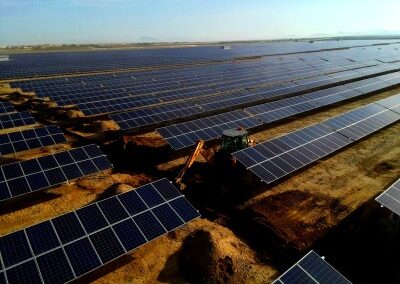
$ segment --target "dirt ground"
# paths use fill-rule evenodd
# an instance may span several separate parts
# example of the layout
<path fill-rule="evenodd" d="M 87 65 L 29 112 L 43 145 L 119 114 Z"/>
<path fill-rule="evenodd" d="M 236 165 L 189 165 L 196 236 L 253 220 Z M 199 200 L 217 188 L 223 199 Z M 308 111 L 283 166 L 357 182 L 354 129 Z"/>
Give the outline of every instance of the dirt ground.
<path fill-rule="evenodd" d="M 250 198 L 242 200 L 237 209 L 247 224 L 242 230 L 248 230 L 249 235 L 261 228 L 274 234 L 282 247 L 290 247 L 305 252 L 320 238 L 363 204 L 374 197 L 400 175 L 400 124 L 397 123 L 329 157 L 315 163 L 306 169 L 296 173 L 273 187 L 258 184 L 251 188 L 242 188 L 252 193 Z M 93 282 L 98 283 L 270 283 L 282 272 L 269 259 L 268 255 L 261 256 L 257 248 L 246 234 L 219 219 L 202 218 L 194 221 L 170 234 L 161 237 L 137 249 L 131 253 L 80 279 L 79 283 Z M 79 179 L 75 182 L 32 195 L 0 206 L 0 236 L 81 207 L 95 201 L 149 182 L 158 177 L 143 169 L 143 171 L 107 171 L 88 177 Z M 260 142 L 308 125 L 319 122 L 327 118 L 400 92 L 400 88 L 341 105 L 289 121 L 251 135 L 251 139 Z M 165 144 L 154 131 L 136 138 L 134 147 L 165 147 Z M 159 174 L 175 169 L 185 162 L 185 155 L 161 162 L 155 162 L 154 166 Z M 33 156 L 24 154 L 14 158 L 25 159 Z M 66 149 L 70 146 L 63 145 L 52 150 Z M 39 150 L 34 156 L 44 154 Z"/>

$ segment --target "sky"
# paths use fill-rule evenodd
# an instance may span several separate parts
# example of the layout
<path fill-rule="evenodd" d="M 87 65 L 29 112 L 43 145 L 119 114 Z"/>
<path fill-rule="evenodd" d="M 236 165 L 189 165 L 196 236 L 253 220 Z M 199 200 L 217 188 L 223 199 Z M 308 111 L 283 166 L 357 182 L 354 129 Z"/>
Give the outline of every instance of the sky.
<path fill-rule="evenodd" d="M 0 45 L 97 43 L 188 41 L 218 41 L 272 39 L 299 37 L 369 34 L 400 34 L 400 0 L 276 0 L 0 0 Z"/>

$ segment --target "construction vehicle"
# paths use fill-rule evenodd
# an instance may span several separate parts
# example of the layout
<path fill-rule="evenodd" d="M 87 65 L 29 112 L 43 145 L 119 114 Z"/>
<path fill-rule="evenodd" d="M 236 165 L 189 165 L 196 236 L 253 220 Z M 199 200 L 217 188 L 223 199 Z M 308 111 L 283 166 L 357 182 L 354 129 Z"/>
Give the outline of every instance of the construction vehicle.
<path fill-rule="evenodd" d="M 222 134 L 220 146 L 215 149 L 206 148 L 204 140 L 199 140 L 194 150 L 188 157 L 186 161 L 185 165 L 176 178 L 175 183 L 180 186 L 183 178 L 185 174 L 191 167 L 196 160 L 199 155 L 201 155 L 206 159 L 209 164 L 213 165 L 217 164 L 219 165 L 226 166 L 230 164 L 234 166 L 236 162 L 231 154 L 236 151 L 246 148 L 246 147 L 254 145 L 254 141 L 248 140 L 248 131 L 242 128 L 237 129 L 232 129 L 224 130 Z"/>

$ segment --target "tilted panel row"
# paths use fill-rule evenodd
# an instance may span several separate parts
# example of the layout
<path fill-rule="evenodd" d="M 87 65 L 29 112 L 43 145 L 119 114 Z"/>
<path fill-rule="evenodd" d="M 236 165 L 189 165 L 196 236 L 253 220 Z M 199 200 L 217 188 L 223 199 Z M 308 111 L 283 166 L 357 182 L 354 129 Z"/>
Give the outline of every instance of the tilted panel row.
<path fill-rule="evenodd" d="M 24 111 L 23 112 L 19 112 L 7 114 L 4 114 L 0 115 L 0 130 L 5 129 L 13 128 L 31 125 L 36 124 L 36 122 L 32 116 L 30 112 Z"/>
<path fill-rule="evenodd" d="M 387 126 L 400 120 L 400 115 L 393 111 L 374 103 L 368 105 L 345 113 L 322 122 L 264 142 L 252 147 L 233 153 L 233 156 L 247 168 L 262 179 L 265 183 L 271 183 L 297 170 L 350 144 Z M 399 95 L 392 97 L 392 103 L 396 102 Z"/>
<path fill-rule="evenodd" d="M 86 274 L 133 250 L 138 247 L 180 227 L 200 216 L 198 212 L 176 188 L 166 179 L 162 179 L 137 188 L 91 204 L 77 210 L 1 237 L 0 242 L 0 255 L 3 263 L 1 267 L 0 274 L 4 283 L 64 283 L 69 282 Z"/>
<path fill-rule="evenodd" d="M 111 114 L 110 117 L 119 125 L 122 130 L 136 130 L 144 127 L 148 127 L 162 123 L 168 123 L 168 121 L 172 121 L 178 117 L 188 117 L 196 115 L 200 113 L 204 114 L 229 108 L 238 108 L 247 104 L 255 104 L 270 99 L 302 93 L 309 91 L 316 87 L 325 88 L 334 83 L 335 84 L 349 80 L 348 75 L 344 78 L 330 78 L 326 76 L 321 76 L 308 82 L 300 81 L 286 82 L 286 83 L 257 88 L 258 89 L 237 91 L 230 93 L 222 94 L 205 98 L 192 99 L 187 101 L 167 104 L 163 107 L 157 106 L 126 112 Z M 364 77 L 384 72 L 380 69 L 374 71 L 375 73 L 360 74 L 359 70 L 355 71 L 352 79 L 360 79 Z M 393 67 L 392 71 L 398 71 L 399 67 Z M 194 108 L 194 114 L 190 113 Z"/>
<path fill-rule="evenodd" d="M 4 134 L 0 134 L 0 155 L 3 155 L 20 152 L 33 149 L 57 144 L 67 142 L 65 137 L 58 126 L 46 126 L 38 128 Z"/>
<path fill-rule="evenodd" d="M 111 168 L 112 166 L 106 157 L 96 145 L 92 144 L 90 145 L 76 148 L 66 151 L 29 160 L 8 164 L 0 166 L 0 202 L 13 198 L 48 188 L 53 186 L 62 184 L 74 179 L 88 175 Z"/>

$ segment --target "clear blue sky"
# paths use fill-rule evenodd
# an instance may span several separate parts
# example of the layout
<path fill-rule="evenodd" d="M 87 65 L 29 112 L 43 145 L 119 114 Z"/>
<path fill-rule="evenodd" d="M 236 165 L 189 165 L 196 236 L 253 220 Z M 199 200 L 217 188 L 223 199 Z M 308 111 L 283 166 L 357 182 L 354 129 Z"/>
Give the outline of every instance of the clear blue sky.
<path fill-rule="evenodd" d="M 368 34 L 388 32 L 400 33 L 400 0 L 277 0 L 273 1 L 267 0 L 0 0 L 0 45 L 54 43 L 132 42 L 145 41 L 199 41 L 263 39 L 327 35 Z"/>

